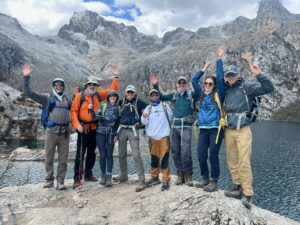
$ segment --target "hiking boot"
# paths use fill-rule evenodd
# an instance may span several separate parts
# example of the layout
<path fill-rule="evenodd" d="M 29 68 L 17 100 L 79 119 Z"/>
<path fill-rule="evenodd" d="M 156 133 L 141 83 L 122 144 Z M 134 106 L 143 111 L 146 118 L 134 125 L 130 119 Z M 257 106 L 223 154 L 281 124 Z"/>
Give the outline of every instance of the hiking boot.
<path fill-rule="evenodd" d="M 102 174 L 101 178 L 99 182 L 99 184 L 104 185 L 106 184 L 106 174 Z"/>
<path fill-rule="evenodd" d="M 209 184 L 209 179 L 203 179 L 199 182 L 195 183 L 195 187 L 198 188 L 202 188 L 207 185 Z"/>
<path fill-rule="evenodd" d="M 107 175 L 106 180 L 106 187 L 111 187 L 113 185 L 112 182 L 112 175 Z"/>
<path fill-rule="evenodd" d="M 56 188 L 59 190 L 65 190 L 68 188 L 63 184 L 65 183 L 58 183 Z"/>
<path fill-rule="evenodd" d="M 217 182 L 212 180 L 209 184 L 203 187 L 203 190 L 209 192 L 213 192 L 217 191 Z"/>
<path fill-rule="evenodd" d="M 156 185 L 161 183 L 159 179 L 159 177 L 154 177 L 156 178 L 151 178 L 150 180 L 146 181 L 146 186 L 148 187 L 152 187 L 150 186 Z"/>
<path fill-rule="evenodd" d="M 75 189 L 81 186 L 82 186 L 82 184 L 81 180 L 74 180 L 74 182 L 72 186 L 73 189 Z"/>
<path fill-rule="evenodd" d="M 136 192 L 140 192 L 146 188 L 146 185 L 144 181 L 139 181 L 136 188 L 135 189 Z"/>
<path fill-rule="evenodd" d="M 244 196 L 242 200 L 242 204 L 248 209 L 250 210 L 252 206 L 251 202 L 252 204 L 252 196 Z"/>
<path fill-rule="evenodd" d="M 169 182 L 163 182 L 162 186 L 161 187 L 161 191 L 164 191 L 169 190 L 169 186 L 170 188 Z"/>
<path fill-rule="evenodd" d="M 54 182 L 52 181 L 47 181 L 43 186 L 43 188 L 50 188 L 54 187 Z"/>
<path fill-rule="evenodd" d="M 242 189 L 241 185 L 238 185 L 234 184 L 231 190 L 228 190 L 224 192 L 225 196 L 233 198 L 241 199 L 242 197 Z"/>
<path fill-rule="evenodd" d="M 193 186 L 194 185 L 192 179 L 192 174 L 187 173 L 186 175 L 185 173 L 185 184 L 189 186 Z"/>
<path fill-rule="evenodd" d="M 97 178 L 93 176 L 88 176 L 90 177 L 85 177 L 84 180 L 86 182 L 98 182 L 98 179 Z"/>
<path fill-rule="evenodd" d="M 128 176 L 124 176 L 120 174 L 119 175 L 112 178 L 113 181 L 116 182 L 120 182 L 120 183 L 124 182 L 128 182 Z"/>
<path fill-rule="evenodd" d="M 178 172 L 178 177 L 176 181 L 175 182 L 176 185 L 181 185 L 185 182 L 184 178 L 184 174 L 182 172 Z"/>

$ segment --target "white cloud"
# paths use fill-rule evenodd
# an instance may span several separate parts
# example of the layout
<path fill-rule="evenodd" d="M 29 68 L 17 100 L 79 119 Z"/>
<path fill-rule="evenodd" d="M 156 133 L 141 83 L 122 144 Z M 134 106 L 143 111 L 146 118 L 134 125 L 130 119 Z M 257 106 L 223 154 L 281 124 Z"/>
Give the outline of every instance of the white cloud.
<path fill-rule="evenodd" d="M 152 0 L 148 1 L 142 0 L 115 0 L 114 6 L 119 9 L 114 12 L 116 16 L 121 16 L 125 14 L 123 7 L 128 6 L 134 6 L 139 9 L 142 15 L 139 15 L 134 7 L 128 11 L 134 20 L 132 21 L 111 16 L 103 16 L 107 19 L 135 26 L 140 32 L 153 35 L 154 34 L 161 36 L 166 32 L 181 27 L 194 31 L 202 27 L 217 25 L 233 20 L 237 17 L 242 15 L 248 18 L 255 18 L 259 0 L 250 0 L 246 1 L 236 0 L 226 0 L 222 1 L 218 0 Z M 91 10 L 103 15 L 112 12 L 109 6 L 103 3 L 94 1 L 92 2 L 84 2 L 81 0 L 0 0 L 0 11 L 14 17 L 16 17 L 25 29 L 34 34 L 44 35 L 55 34 L 62 25 L 67 23 L 75 11 Z M 282 0 L 282 4 L 291 12 L 300 14 L 300 0 Z"/>
<path fill-rule="evenodd" d="M 4 13 L 17 18 L 23 27 L 30 32 L 34 34 L 45 35 L 56 34 L 60 27 L 68 22 L 71 17 L 75 11 L 91 10 L 99 13 L 110 12 L 110 7 L 103 3 L 99 2 L 87 2 L 85 3 L 80 0 L 49 0 L 45 1 L 35 0 L 4 0 L 1 4 L 1 11 Z"/>

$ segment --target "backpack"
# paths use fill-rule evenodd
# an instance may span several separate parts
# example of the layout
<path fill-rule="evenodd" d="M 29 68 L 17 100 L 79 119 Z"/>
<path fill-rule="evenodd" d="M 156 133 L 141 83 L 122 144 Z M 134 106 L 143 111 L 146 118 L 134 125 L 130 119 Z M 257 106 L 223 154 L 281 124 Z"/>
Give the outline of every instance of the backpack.
<path fill-rule="evenodd" d="M 169 126 L 171 129 L 171 122 L 169 116 L 167 112 L 167 106 L 165 102 L 162 102 L 163 108 L 163 110 L 165 114 L 168 121 Z M 149 116 L 148 114 L 149 118 L 152 111 L 152 104 L 150 104 L 149 109 Z"/>
<path fill-rule="evenodd" d="M 105 114 L 107 107 L 107 102 L 103 102 L 100 107 L 101 107 L 101 115 L 99 116 L 103 117 Z M 122 107 L 118 106 L 119 111 L 119 115 L 121 112 L 121 108 Z"/>
<path fill-rule="evenodd" d="M 55 108 L 64 108 L 68 110 L 70 110 L 71 106 L 71 101 L 65 95 L 68 105 L 67 103 L 67 107 L 57 106 L 56 104 L 56 100 L 54 96 L 50 96 L 49 105 L 45 106 L 40 105 L 41 111 L 41 123 L 45 130 L 48 127 L 52 127 L 56 125 L 54 121 L 49 121 L 48 119 L 49 115 L 53 110 Z"/>
<path fill-rule="evenodd" d="M 248 107 L 249 111 L 247 113 L 246 111 L 246 116 L 249 118 L 251 123 L 254 123 L 259 114 L 259 105 L 261 102 L 261 96 L 254 97 L 254 98 L 251 104 L 251 107 L 249 107 L 249 101 L 246 91 L 244 87 L 244 83 L 242 83 L 242 86 L 245 97 Z"/>

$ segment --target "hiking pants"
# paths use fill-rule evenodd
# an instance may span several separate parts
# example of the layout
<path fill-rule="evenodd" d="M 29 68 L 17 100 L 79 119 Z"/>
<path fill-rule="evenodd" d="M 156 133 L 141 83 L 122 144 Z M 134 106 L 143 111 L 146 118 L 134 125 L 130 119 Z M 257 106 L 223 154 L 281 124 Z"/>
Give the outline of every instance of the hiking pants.
<path fill-rule="evenodd" d="M 74 172 L 74 180 L 82 179 L 83 172 L 84 172 L 84 176 L 85 178 L 92 177 L 93 175 L 92 169 L 93 169 L 95 162 L 96 156 L 95 152 L 96 146 L 96 130 L 90 130 L 89 132 L 85 133 L 79 133 L 78 131 L 77 148 L 75 161 Z M 85 162 L 85 167 L 83 168 L 84 157 L 86 152 L 87 152 Z"/>
<path fill-rule="evenodd" d="M 171 151 L 176 169 L 177 169 L 177 172 L 181 172 L 189 174 L 192 174 L 193 172 L 192 158 L 191 151 L 192 131 L 192 127 L 183 127 L 183 129 L 178 127 L 175 128 L 172 128 L 171 133 Z"/>
<path fill-rule="evenodd" d="M 139 132 L 137 129 L 137 136 L 135 136 L 133 130 L 130 128 L 122 128 L 119 132 L 119 146 L 118 144 L 120 169 L 121 176 L 126 177 L 128 176 L 127 157 L 127 141 L 129 140 L 132 152 L 135 165 L 136 171 L 138 175 L 139 181 L 145 181 L 145 176 L 142 158 L 141 157 L 139 142 Z"/>
<path fill-rule="evenodd" d="M 251 167 L 250 162 L 251 155 L 252 135 L 251 131 L 250 126 L 245 126 L 238 130 L 229 128 L 225 128 L 225 141 L 227 161 L 228 165 L 232 178 L 233 183 L 237 185 L 241 185 L 243 189 L 244 194 L 247 196 L 253 196 L 254 193 L 252 185 L 253 179 Z"/>
<path fill-rule="evenodd" d="M 219 160 L 219 152 L 223 137 L 224 133 L 224 129 L 221 129 L 218 140 L 217 144 L 215 143 L 218 131 L 218 128 L 212 128 L 210 129 L 200 129 L 199 137 L 198 142 L 197 148 L 198 160 L 200 168 L 201 175 L 204 179 L 208 179 L 210 178 L 215 181 L 218 181 L 220 173 Z M 209 160 L 211 169 L 210 172 L 210 177 L 209 174 L 209 170 L 207 161 L 208 157 L 208 148 L 209 150 Z"/>
<path fill-rule="evenodd" d="M 97 147 L 99 151 L 100 155 L 100 159 L 99 162 L 100 168 L 102 175 L 108 174 L 110 175 L 112 174 L 113 164 L 113 155 L 114 145 L 115 147 L 114 141 L 115 135 L 111 134 L 103 134 L 97 133 L 96 135 L 96 139 Z"/>
<path fill-rule="evenodd" d="M 151 178 L 153 178 L 158 177 L 160 172 L 162 173 L 162 178 L 164 182 L 169 182 L 171 177 L 169 166 L 169 136 L 163 138 L 159 140 L 157 140 L 150 138 L 151 161 Z M 160 162 L 160 167 L 159 165 Z"/>
<path fill-rule="evenodd" d="M 54 161 L 55 151 L 57 148 L 58 156 L 58 164 L 56 177 L 57 181 L 57 183 L 64 183 L 65 178 L 67 170 L 67 164 L 69 149 L 69 135 L 52 133 L 47 132 L 46 137 L 46 146 L 45 151 L 46 155 L 45 160 L 46 178 L 47 182 L 53 181 L 54 179 Z"/>

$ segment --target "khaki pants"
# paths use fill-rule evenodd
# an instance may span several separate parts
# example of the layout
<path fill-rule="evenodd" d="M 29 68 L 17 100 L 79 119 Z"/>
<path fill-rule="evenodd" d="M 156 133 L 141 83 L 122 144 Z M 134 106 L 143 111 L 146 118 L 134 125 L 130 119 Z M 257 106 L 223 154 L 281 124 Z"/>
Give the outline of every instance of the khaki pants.
<path fill-rule="evenodd" d="M 142 158 L 141 156 L 139 142 L 139 133 L 137 129 L 136 133 L 137 131 L 137 136 L 135 136 L 133 130 L 131 129 L 121 128 L 120 132 L 119 133 L 119 146 L 118 151 L 119 149 L 119 155 L 120 173 L 122 177 L 127 177 L 128 175 L 127 160 L 127 141 L 129 140 L 132 152 L 135 165 L 136 171 L 138 175 L 139 181 L 145 181 L 145 176 Z"/>
<path fill-rule="evenodd" d="M 46 155 L 45 160 L 46 178 L 47 182 L 55 180 L 54 179 L 54 161 L 55 151 L 57 148 L 58 156 L 58 162 L 57 173 L 56 177 L 58 183 L 64 183 L 65 178 L 67 170 L 67 164 L 69 149 L 69 135 L 61 134 L 51 133 L 47 132 L 46 139 L 46 146 L 45 151 Z"/>
<path fill-rule="evenodd" d="M 227 160 L 228 165 L 232 178 L 233 183 L 237 185 L 241 185 L 243 189 L 244 195 L 249 196 L 253 196 L 254 193 L 252 185 L 253 179 L 251 167 L 250 162 L 251 155 L 252 135 L 251 131 L 250 126 L 245 126 L 239 130 L 228 128 L 225 129 L 225 141 Z"/>
<path fill-rule="evenodd" d="M 151 154 L 151 178 L 153 178 L 158 177 L 160 172 L 162 173 L 162 178 L 164 182 L 169 182 L 171 177 L 169 166 L 169 137 L 164 137 L 163 139 L 157 140 L 150 138 Z"/>

